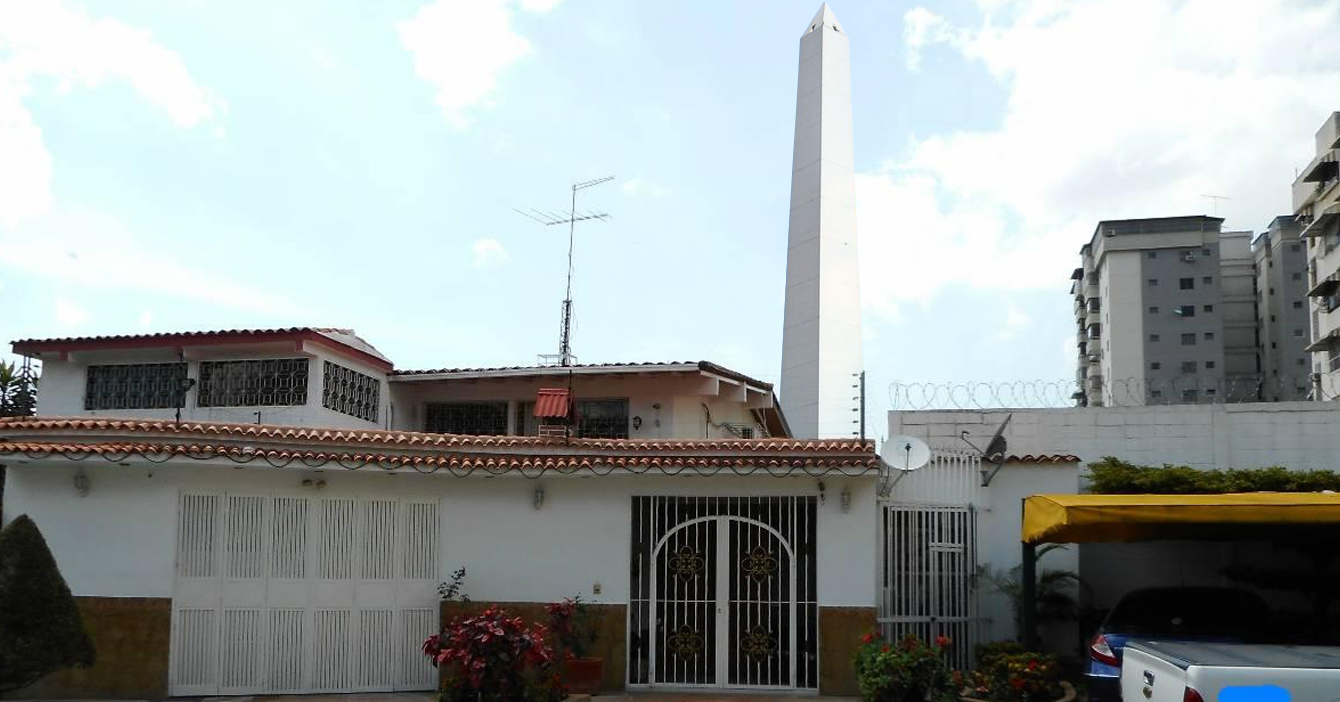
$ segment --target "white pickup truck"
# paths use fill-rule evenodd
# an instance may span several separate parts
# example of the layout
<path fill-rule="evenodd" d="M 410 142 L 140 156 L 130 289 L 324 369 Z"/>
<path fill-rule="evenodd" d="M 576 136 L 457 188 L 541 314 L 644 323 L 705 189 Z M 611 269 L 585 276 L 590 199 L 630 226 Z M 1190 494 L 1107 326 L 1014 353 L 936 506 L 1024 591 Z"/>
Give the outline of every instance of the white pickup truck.
<path fill-rule="evenodd" d="M 1121 681 L 1122 702 L 1340 702 L 1340 647 L 1141 641 L 1126 644 L 1122 666 Z"/>

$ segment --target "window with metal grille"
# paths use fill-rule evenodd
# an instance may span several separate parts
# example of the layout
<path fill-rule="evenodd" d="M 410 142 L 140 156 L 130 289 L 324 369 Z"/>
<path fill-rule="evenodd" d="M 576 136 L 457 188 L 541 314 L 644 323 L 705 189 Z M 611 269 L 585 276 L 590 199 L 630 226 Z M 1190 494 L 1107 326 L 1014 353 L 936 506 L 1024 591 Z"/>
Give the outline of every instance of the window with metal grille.
<path fill-rule="evenodd" d="M 1196 345 L 1196 335 L 1193 333 L 1189 333 L 1187 334 L 1181 334 L 1181 341 L 1182 345 Z"/>
<path fill-rule="evenodd" d="M 1179 289 L 1185 290 L 1194 289 L 1195 285 L 1194 278 L 1179 278 Z"/>
<path fill-rule="evenodd" d="M 1195 373 L 1197 369 L 1197 363 L 1194 361 L 1186 361 L 1182 363 L 1181 370 L 1184 373 Z"/>
<path fill-rule="evenodd" d="M 201 361 L 197 405 L 201 407 L 269 406 L 294 406 L 307 404 L 308 359 L 303 358 L 226 361 Z"/>
<path fill-rule="evenodd" d="M 377 379 L 346 367 L 329 361 L 324 361 L 323 395 L 322 399 L 323 407 L 351 416 L 374 422 L 378 421 L 380 391 L 380 384 Z"/>
<path fill-rule="evenodd" d="M 508 403 L 504 401 L 482 402 L 428 403 L 425 409 L 425 431 L 439 433 L 474 435 L 503 435 L 507 434 Z"/>
<path fill-rule="evenodd" d="M 581 400 L 577 401 L 578 429 L 577 436 L 581 438 L 608 438 L 623 439 L 629 437 L 629 403 L 627 399 L 611 399 L 609 400 Z"/>
<path fill-rule="evenodd" d="M 84 410 L 131 409 L 157 409 L 178 407 L 184 395 L 183 381 L 187 376 L 187 363 L 159 363 L 153 364 L 102 365 L 88 366 L 87 371 Z"/>

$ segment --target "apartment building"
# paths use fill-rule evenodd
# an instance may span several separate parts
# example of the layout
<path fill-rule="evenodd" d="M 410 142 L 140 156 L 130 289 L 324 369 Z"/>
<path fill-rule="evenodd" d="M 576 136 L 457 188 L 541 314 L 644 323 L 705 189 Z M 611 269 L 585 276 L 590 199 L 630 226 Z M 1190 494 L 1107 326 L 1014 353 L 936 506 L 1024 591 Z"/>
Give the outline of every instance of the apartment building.
<path fill-rule="evenodd" d="M 1340 392 L 1340 266 L 1340 202 L 1340 166 L 1337 162 L 1337 154 L 1340 149 L 1340 112 L 1334 112 L 1325 121 L 1315 135 L 1315 156 L 1297 176 L 1292 187 L 1292 201 L 1302 240 L 1306 243 L 1308 297 L 1310 301 L 1310 338 L 1305 350 L 1311 354 L 1312 383 L 1314 395 L 1319 399 L 1334 399 Z"/>
<path fill-rule="evenodd" d="M 1253 263 L 1250 232 L 1222 232 L 1223 219 L 1206 215 L 1101 221 L 1081 252 L 1082 266 L 1072 272 L 1072 289 L 1078 336 L 1077 403 L 1094 406 L 1213 402 L 1256 395 L 1257 370 Z"/>
<path fill-rule="evenodd" d="M 1307 253 L 1298 237 L 1300 229 L 1292 214 L 1274 217 L 1269 226 L 1252 243 L 1255 278 L 1258 372 L 1260 376 L 1260 399 L 1266 401 L 1306 400 L 1311 396 L 1311 365 L 1307 353 L 1309 321 L 1307 305 Z"/>

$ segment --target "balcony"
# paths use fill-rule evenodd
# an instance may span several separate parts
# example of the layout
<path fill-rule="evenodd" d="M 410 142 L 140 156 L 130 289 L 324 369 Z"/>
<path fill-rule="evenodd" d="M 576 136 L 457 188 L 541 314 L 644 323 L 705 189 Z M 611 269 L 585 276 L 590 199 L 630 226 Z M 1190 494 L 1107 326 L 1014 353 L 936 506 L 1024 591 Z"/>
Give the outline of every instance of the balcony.
<path fill-rule="evenodd" d="M 1328 224 L 1340 216 L 1340 200 L 1324 208 L 1309 220 L 1300 233 L 1300 237 L 1314 237 L 1324 235 Z"/>
<path fill-rule="evenodd" d="M 1340 286 L 1340 280 L 1336 279 L 1335 274 L 1333 274 L 1320 281 L 1309 290 L 1307 294 L 1308 297 L 1327 297 L 1333 294 Z"/>
<path fill-rule="evenodd" d="M 1333 179 L 1340 175 L 1340 163 L 1337 163 L 1336 151 L 1332 149 L 1319 154 L 1305 169 L 1300 178 L 1301 182 L 1323 183 Z"/>

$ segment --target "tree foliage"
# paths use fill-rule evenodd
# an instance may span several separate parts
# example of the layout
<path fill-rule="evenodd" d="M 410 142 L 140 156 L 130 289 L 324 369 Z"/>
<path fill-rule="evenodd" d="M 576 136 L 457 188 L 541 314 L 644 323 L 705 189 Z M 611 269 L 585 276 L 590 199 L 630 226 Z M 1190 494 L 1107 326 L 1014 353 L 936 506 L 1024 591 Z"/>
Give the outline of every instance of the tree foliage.
<path fill-rule="evenodd" d="M 1136 465 L 1107 456 L 1101 462 L 1088 464 L 1090 492 L 1102 494 L 1216 494 L 1246 492 L 1317 492 L 1325 490 L 1340 491 L 1340 473 L 1329 470 L 1292 470 L 1278 466 L 1257 469 L 1201 470 L 1189 467 L 1166 464 L 1162 466 L 1146 466 Z"/>
<path fill-rule="evenodd" d="M 35 414 L 38 377 L 28 365 L 0 361 L 0 416 L 29 416 Z"/>
<path fill-rule="evenodd" d="M 0 531 L 0 694 L 29 686 L 49 673 L 68 668 L 91 666 L 95 659 L 95 650 L 72 595 L 35 523 L 25 515 L 21 515 Z"/>
<path fill-rule="evenodd" d="M 1073 571 L 1062 569 L 1038 569 L 1035 574 L 1036 624 L 1077 619 L 1079 614 L 1078 590 L 1087 589 L 1087 584 Z M 986 567 L 984 576 L 993 591 L 1006 597 L 1010 602 L 1016 628 L 1021 638 L 1025 637 L 1023 626 L 1024 591 L 1023 582 L 1023 566 L 1021 564 L 1002 571 Z M 1038 548 L 1035 557 L 1038 562 L 1051 551 L 1067 550 L 1064 544 L 1047 544 Z"/>

